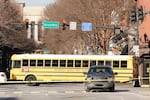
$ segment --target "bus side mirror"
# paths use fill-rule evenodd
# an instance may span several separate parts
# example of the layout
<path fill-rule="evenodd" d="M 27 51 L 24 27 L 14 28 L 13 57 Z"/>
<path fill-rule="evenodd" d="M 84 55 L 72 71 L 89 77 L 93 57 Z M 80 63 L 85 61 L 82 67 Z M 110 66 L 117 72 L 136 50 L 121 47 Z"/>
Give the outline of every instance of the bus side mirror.
<path fill-rule="evenodd" d="M 117 75 L 119 73 L 115 72 L 114 75 Z"/>
<path fill-rule="evenodd" d="M 87 72 L 83 72 L 84 75 L 87 75 Z"/>

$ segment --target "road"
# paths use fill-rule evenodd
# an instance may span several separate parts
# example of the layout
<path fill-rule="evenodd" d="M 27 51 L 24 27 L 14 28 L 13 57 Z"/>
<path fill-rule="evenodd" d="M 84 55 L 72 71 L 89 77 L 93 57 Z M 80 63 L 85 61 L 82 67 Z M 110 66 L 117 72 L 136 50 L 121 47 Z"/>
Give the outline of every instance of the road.
<path fill-rule="evenodd" d="M 16 84 L 8 85 L 10 84 L 4 85 L 0 85 L 0 100 L 98 100 L 136 100 L 134 99 L 141 100 L 149 100 L 150 98 L 150 88 L 135 88 L 128 84 L 116 84 L 116 88 L 115 92 L 102 91 L 96 92 L 88 92 L 88 93 L 84 91 L 84 88 L 82 83 L 53 83 L 49 84 L 42 84 L 39 86 L 28 86 L 25 84 Z"/>

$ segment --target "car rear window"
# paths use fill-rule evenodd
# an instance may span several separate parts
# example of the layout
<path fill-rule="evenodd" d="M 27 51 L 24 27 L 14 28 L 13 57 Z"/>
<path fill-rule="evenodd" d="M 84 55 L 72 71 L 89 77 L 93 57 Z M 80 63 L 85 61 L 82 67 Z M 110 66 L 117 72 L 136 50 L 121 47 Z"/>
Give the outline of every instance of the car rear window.
<path fill-rule="evenodd" d="M 107 73 L 112 74 L 113 73 L 111 68 L 105 67 L 92 67 L 94 68 L 90 68 L 89 73 Z"/>

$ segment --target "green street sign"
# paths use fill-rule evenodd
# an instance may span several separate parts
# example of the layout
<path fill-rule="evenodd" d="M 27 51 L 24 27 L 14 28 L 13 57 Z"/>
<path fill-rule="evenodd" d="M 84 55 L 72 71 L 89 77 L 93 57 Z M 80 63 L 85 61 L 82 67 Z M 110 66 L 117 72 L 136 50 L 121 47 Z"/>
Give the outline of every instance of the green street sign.
<path fill-rule="evenodd" d="M 43 22 L 43 27 L 45 28 L 58 29 L 59 27 L 59 22 L 50 22 L 47 21 Z"/>

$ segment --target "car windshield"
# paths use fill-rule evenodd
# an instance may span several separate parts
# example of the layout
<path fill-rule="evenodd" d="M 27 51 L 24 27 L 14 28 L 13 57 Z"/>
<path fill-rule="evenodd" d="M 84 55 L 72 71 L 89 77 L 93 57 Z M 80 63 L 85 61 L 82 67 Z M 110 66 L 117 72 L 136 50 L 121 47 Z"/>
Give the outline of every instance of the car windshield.
<path fill-rule="evenodd" d="M 94 68 L 90 68 L 89 73 L 107 73 L 112 74 L 113 73 L 111 68 L 105 67 L 92 67 Z"/>

